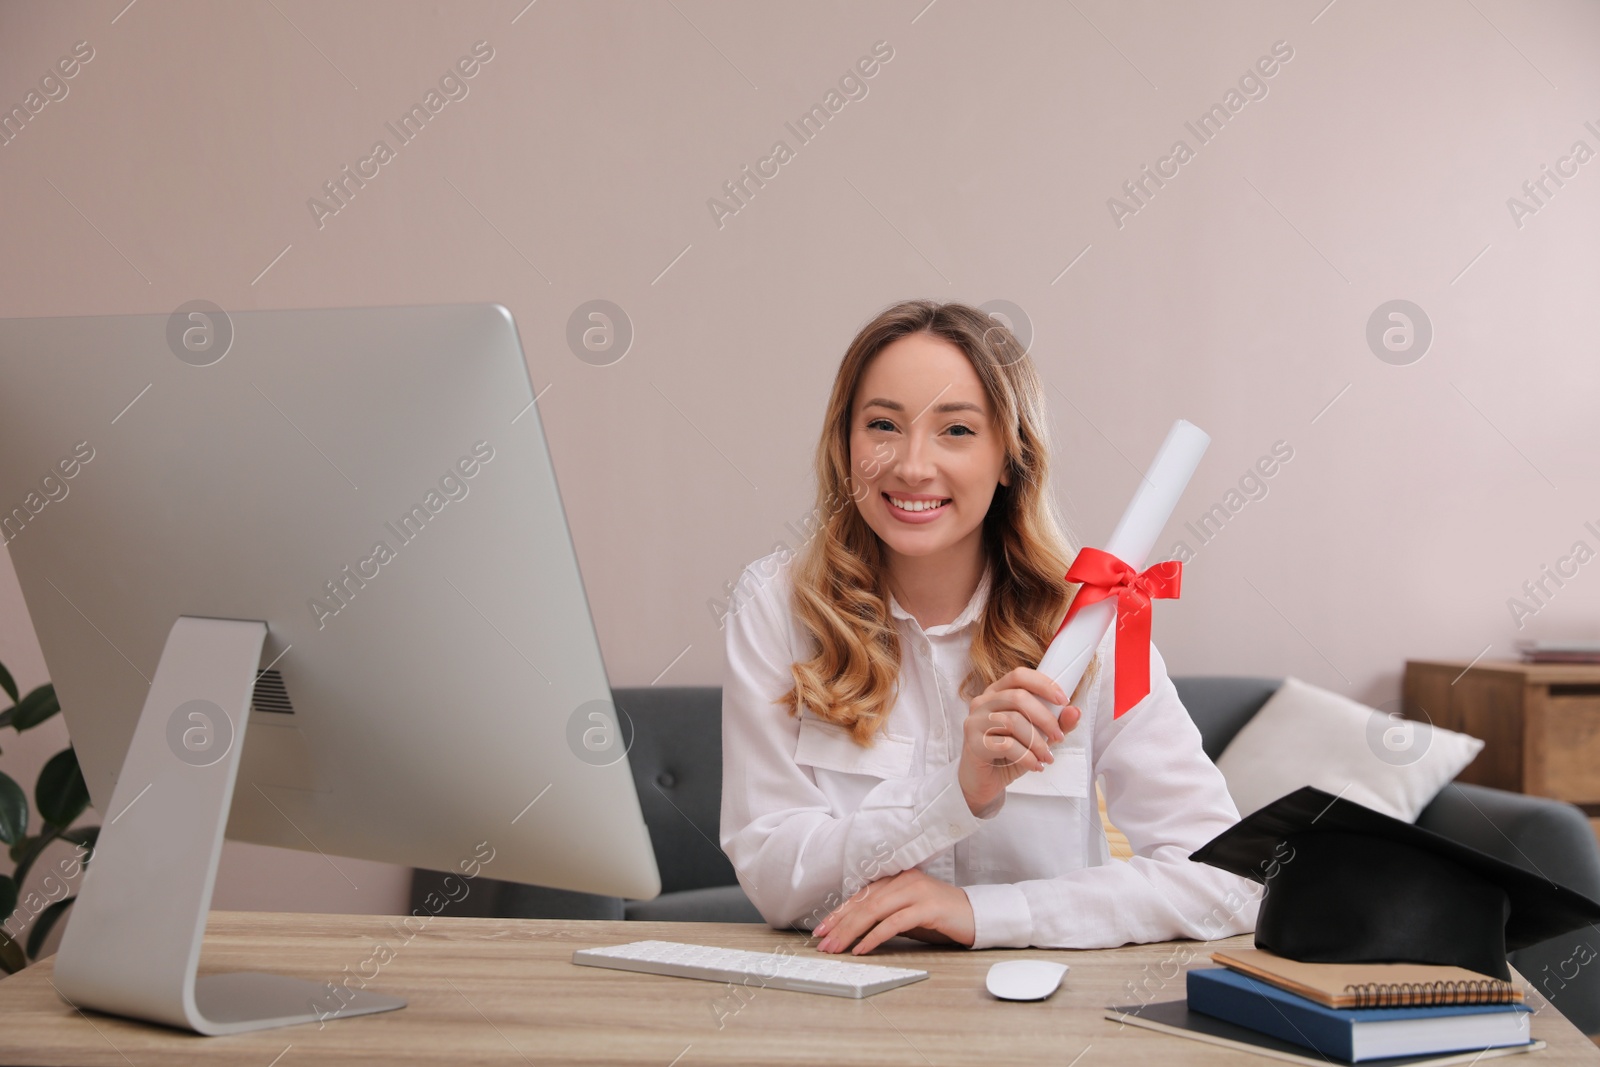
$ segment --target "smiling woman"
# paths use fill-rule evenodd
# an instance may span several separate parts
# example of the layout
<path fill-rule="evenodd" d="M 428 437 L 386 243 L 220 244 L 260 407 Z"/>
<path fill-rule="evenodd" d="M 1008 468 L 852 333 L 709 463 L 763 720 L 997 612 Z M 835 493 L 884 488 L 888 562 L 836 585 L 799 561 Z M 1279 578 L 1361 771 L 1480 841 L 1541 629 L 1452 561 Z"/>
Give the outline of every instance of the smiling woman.
<path fill-rule="evenodd" d="M 901 548 L 898 529 L 882 521 L 885 516 L 899 522 L 923 527 L 945 517 L 952 520 L 936 539 L 940 552 L 906 555 L 900 569 L 917 572 L 898 576 L 922 587 L 908 597 L 905 588 L 895 590 L 902 600 L 927 604 L 934 614 L 953 618 L 962 605 L 953 598 L 961 590 L 947 569 L 948 563 L 981 563 L 979 555 L 962 547 L 980 536 L 978 528 L 991 503 L 997 486 L 1010 485 L 1002 442 L 991 432 L 993 421 L 977 375 L 956 346 L 926 333 L 915 333 L 888 344 L 862 378 L 858 390 L 872 397 L 858 404 L 851 435 L 852 458 L 859 464 L 861 454 L 882 443 L 901 453 L 895 479 L 884 479 L 875 487 L 881 501 L 863 509 L 862 515 L 892 553 Z M 935 398 L 912 415 L 905 402 L 876 395 L 891 383 L 925 393 L 933 386 Z M 935 474 L 936 461 L 945 472 L 942 480 Z M 976 586 L 976 565 L 968 576 Z"/>
<path fill-rule="evenodd" d="M 1186 861 L 1188 854 L 1238 820 L 1237 812 L 1152 645 L 1149 694 L 1123 716 L 1113 716 L 1112 672 L 1097 667 L 1115 654 L 1115 628 L 1109 629 L 1072 697 L 1036 668 L 1076 588 L 1063 577 L 1075 550 L 1053 509 L 1043 386 L 1030 358 L 1006 327 L 967 305 L 909 301 L 883 310 L 851 342 L 836 376 L 815 458 L 818 502 L 838 501 L 799 554 L 776 553 L 745 568 L 754 592 L 726 625 L 728 670 L 723 689 L 722 844 L 749 898 L 773 926 L 812 929 L 822 951 L 868 952 L 895 934 L 972 947 L 1100 947 L 1184 937 L 1208 940 L 1252 928 L 1256 901 L 1245 879 Z M 1104 781 L 1107 814 L 1126 837 L 1132 858 L 1113 865 L 1098 804 L 1096 782 Z"/>
<path fill-rule="evenodd" d="M 1037 663 L 1073 589 L 1063 578 L 1072 550 L 1051 505 L 1044 465 L 1049 452 L 1041 380 L 1011 333 L 982 312 L 962 305 L 911 302 L 888 309 L 858 335 L 839 368 L 815 462 L 820 488 L 860 481 L 855 507 L 842 510 L 796 563 L 794 608 L 820 645 L 817 655 L 794 666 L 794 688 L 784 699 L 795 715 L 803 704 L 820 717 L 848 728 L 857 742 L 867 745 L 890 710 L 901 657 L 883 640 L 892 627 L 890 596 L 924 627 L 950 623 L 969 601 L 991 558 L 1009 561 L 995 594 L 996 610 L 971 641 L 972 670 L 961 687 L 968 699 L 1018 664 Z"/>

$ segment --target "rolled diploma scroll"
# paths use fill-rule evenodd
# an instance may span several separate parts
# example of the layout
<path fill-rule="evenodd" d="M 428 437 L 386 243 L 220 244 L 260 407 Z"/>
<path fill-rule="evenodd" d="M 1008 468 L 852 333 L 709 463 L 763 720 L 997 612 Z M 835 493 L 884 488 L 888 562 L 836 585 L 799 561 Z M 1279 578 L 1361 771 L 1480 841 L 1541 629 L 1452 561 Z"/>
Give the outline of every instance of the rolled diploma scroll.
<path fill-rule="evenodd" d="M 1171 515 L 1210 442 L 1210 436 L 1193 424 L 1180 419 L 1173 424 L 1124 514 L 1103 549 L 1138 571 L 1144 570 L 1148 556 Z M 1117 597 L 1109 597 L 1081 609 L 1051 643 L 1037 669 L 1052 677 L 1070 697 L 1080 682 L 1097 647 L 1116 614 Z"/>

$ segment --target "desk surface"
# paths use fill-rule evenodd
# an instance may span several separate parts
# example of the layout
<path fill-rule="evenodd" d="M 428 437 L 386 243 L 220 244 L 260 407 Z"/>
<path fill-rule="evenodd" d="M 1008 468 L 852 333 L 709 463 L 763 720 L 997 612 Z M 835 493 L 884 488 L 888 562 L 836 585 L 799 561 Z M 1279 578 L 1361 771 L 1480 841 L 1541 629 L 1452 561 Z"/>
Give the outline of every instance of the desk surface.
<path fill-rule="evenodd" d="M 1182 997 L 1184 969 L 1209 963 L 1210 950 L 1249 942 L 1248 935 L 1214 943 L 1174 942 L 1098 951 L 972 950 L 896 939 L 862 959 L 928 969 L 929 979 L 862 1000 L 757 988 L 738 996 L 717 983 L 582 967 L 570 963 L 573 950 L 643 939 L 662 939 L 768 951 L 816 952 L 805 935 L 754 924 L 697 924 L 434 917 L 408 940 L 398 917 L 217 912 L 212 915 L 203 945 L 201 974 L 252 968 L 325 981 L 376 973 L 368 987 L 409 999 L 401 1011 L 212 1039 L 72 1009 L 52 989 L 50 958 L 0 982 L 0 1063 L 24 1065 L 178 1065 L 220 1062 L 286 1067 L 320 1064 L 435 1064 L 632 1063 L 679 1067 L 708 1063 L 776 1065 L 786 1064 L 959 1065 L 1143 1063 L 1229 1065 L 1241 1062 L 1238 1053 L 1102 1019 L 1104 1006 Z M 1027 956 L 1059 959 L 1072 965 L 1063 987 L 1047 1002 L 997 1002 L 982 987 L 987 968 L 999 960 Z M 1537 996 L 1532 1033 L 1549 1045 L 1531 1058 L 1494 1061 L 1533 1067 L 1600 1062 L 1600 1050 Z"/>

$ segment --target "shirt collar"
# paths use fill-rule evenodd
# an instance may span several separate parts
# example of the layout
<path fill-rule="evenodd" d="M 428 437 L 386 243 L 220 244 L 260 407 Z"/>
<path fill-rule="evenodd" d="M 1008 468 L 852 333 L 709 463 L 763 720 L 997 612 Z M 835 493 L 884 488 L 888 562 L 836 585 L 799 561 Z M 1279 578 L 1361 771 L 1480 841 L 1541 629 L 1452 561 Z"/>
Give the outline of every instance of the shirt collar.
<path fill-rule="evenodd" d="M 939 636 L 960 631 L 968 626 L 978 618 L 985 606 L 991 585 L 990 569 L 986 566 L 981 577 L 980 581 L 968 603 L 959 615 L 949 623 L 923 628 L 923 633 L 930 636 Z M 892 616 L 916 623 L 915 618 L 901 606 L 891 592 L 889 596 L 889 608 Z"/>

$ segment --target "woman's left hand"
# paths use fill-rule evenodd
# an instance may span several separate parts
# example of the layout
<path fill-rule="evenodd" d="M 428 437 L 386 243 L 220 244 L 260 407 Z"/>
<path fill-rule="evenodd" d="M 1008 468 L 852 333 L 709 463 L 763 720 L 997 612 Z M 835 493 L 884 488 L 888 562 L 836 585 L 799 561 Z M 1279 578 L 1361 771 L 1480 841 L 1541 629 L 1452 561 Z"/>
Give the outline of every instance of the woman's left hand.
<path fill-rule="evenodd" d="M 969 899 L 963 890 L 912 867 L 890 877 L 875 880 L 825 917 L 812 933 L 824 937 L 817 947 L 823 952 L 841 952 L 860 939 L 851 954 L 865 954 L 893 936 L 902 935 L 934 943 L 954 943 L 971 946 L 975 936 L 974 916 Z"/>

